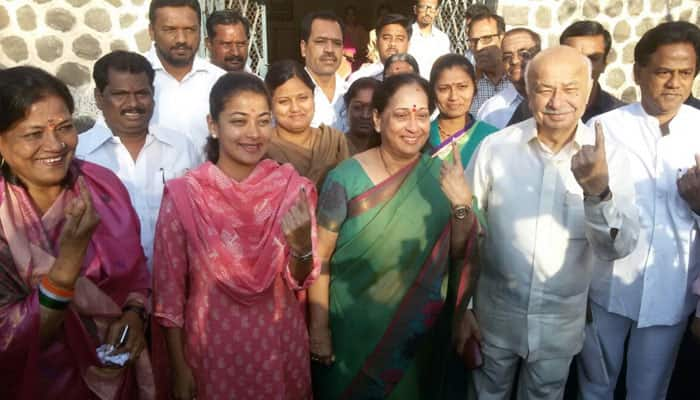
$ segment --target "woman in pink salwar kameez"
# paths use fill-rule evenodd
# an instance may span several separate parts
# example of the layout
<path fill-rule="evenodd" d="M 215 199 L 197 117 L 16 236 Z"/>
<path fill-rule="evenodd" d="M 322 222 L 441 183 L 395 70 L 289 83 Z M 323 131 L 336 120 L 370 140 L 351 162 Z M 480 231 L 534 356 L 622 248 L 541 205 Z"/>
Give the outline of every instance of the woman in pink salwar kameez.
<path fill-rule="evenodd" d="M 311 393 L 308 341 L 303 306 L 297 298 L 297 292 L 307 287 L 318 274 L 320 265 L 314 256 L 316 191 L 313 183 L 299 175 L 290 164 L 281 165 L 271 160 L 262 160 L 272 131 L 269 96 L 262 81 L 253 75 L 244 73 L 230 73 L 220 78 L 213 88 L 210 97 L 208 162 L 180 178 L 167 182 L 156 229 L 154 261 L 154 314 L 157 324 L 164 327 L 171 380 L 165 389 L 176 399 L 310 399 Z M 157 373 L 167 369 L 155 367 Z"/>
<path fill-rule="evenodd" d="M 67 87 L 56 78 L 37 68 L 18 67 L 0 71 L 0 201 L 0 399 L 146 399 L 155 397 L 154 382 L 143 333 L 146 299 L 149 294 L 150 278 L 139 242 L 139 224 L 126 190 L 115 175 L 105 168 L 73 159 L 78 134 L 72 123 L 73 101 Z M 101 345 L 117 345 L 120 331 L 128 324 L 129 330 L 117 352 L 130 353 L 132 361 L 122 368 L 104 364 L 98 359 L 96 348 Z"/>

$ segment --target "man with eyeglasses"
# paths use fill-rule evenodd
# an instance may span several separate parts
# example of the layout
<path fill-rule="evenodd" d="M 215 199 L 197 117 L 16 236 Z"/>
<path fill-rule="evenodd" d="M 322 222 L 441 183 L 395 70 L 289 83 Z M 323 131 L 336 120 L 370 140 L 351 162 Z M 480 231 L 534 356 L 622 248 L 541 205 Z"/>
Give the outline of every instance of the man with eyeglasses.
<path fill-rule="evenodd" d="M 478 3 L 474 3 L 467 8 L 465 18 L 465 26 L 468 27 L 472 19 L 476 16 L 482 14 L 487 14 L 492 13 L 490 8 L 484 4 Z M 475 60 L 473 52 L 468 46 L 465 53 L 465 57 L 475 66 Z"/>
<path fill-rule="evenodd" d="M 416 20 L 412 27 L 413 31 L 410 42 L 409 52 L 418 62 L 420 74 L 426 79 L 429 79 L 432 66 L 435 60 L 442 55 L 450 52 L 451 43 L 448 36 L 433 24 L 438 12 L 440 5 L 440 0 L 418 0 L 414 3 L 413 10 Z"/>
<path fill-rule="evenodd" d="M 210 56 L 210 61 L 215 65 L 229 72 L 241 71 L 252 72 L 250 68 L 247 64 L 248 58 L 249 35 L 250 27 L 249 21 L 238 12 L 230 9 L 214 11 L 207 19 L 206 25 L 207 35 L 205 43 Z"/>
<path fill-rule="evenodd" d="M 477 114 L 477 119 L 484 121 L 500 129 L 509 125 L 514 113 L 521 103 L 527 104 L 526 97 L 527 97 L 524 79 L 524 72 L 529 60 L 539 52 L 541 45 L 541 40 L 538 34 L 526 28 L 513 28 L 504 35 L 501 48 L 503 64 L 506 74 L 512 85 L 494 95 L 482 105 Z"/>
<path fill-rule="evenodd" d="M 469 46 L 475 57 L 478 76 L 476 92 L 470 110 L 471 115 L 476 115 L 479 109 L 486 101 L 497 93 L 512 85 L 506 76 L 502 61 L 501 44 L 505 31 L 505 23 L 502 17 L 492 13 L 482 14 L 473 17 L 468 26 L 467 35 Z"/>

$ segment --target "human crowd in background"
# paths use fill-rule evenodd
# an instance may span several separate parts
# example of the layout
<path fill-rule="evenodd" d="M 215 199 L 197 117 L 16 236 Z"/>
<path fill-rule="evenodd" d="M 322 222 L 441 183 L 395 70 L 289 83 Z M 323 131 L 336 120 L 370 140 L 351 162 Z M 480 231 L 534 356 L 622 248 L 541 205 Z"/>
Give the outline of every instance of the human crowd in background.
<path fill-rule="evenodd" d="M 468 54 L 456 54 L 448 36 L 434 25 L 440 0 L 417 0 L 409 17 L 382 7 L 373 30 L 367 33 L 351 5 L 342 19 L 329 11 L 312 12 L 301 23 L 300 53 L 304 61 L 274 60 L 260 78 L 250 71 L 250 23 L 235 10 L 221 10 L 203 17 L 197 0 L 151 0 L 149 14 L 152 49 L 144 55 L 116 50 L 98 59 L 92 69 L 95 102 L 102 115 L 81 134 L 73 121 L 74 101 L 64 83 L 37 67 L 21 66 L 0 70 L 0 399 L 562 399 L 570 382 L 577 382 L 571 398 L 611 399 L 621 391 L 634 400 L 665 398 L 686 328 L 700 338 L 699 273 L 700 173 L 700 110 L 690 91 L 700 65 L 700 28 L 688 22 L 663 22 L 644 33 L 634 48 L 634 77 L 642 100 L 626 105 L 599 85 L 612 44 L 611 34 L 597 21 L 577 21 L 559 33 L 559 44 L 544 48 L 539 34 L 523 26 L 507 30 L 503 18 L 481 4 L 470 7 L 465 21 Z M 205 25 L 209 61 L 198 56 L 201 24 Z"/>

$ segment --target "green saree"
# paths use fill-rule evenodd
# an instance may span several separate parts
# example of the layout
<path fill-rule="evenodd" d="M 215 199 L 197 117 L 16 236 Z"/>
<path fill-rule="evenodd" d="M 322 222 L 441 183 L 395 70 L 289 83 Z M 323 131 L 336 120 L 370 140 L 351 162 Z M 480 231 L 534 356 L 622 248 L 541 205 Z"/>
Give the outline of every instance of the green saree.
<path fill-rule="evenodd" d="M 423 154 L 417 161 L 375 187 L 355 158 L 347 160 L 330 172 L 324 185 L 319 206 L 319 225 L 339 233 L 335 251 L 330 262 L 330 324 L 336 361 L 331 367 L 313 366 L 315 395 L 316 399 L 369 399 L 388 398 L 405 399 L 432 398 L 442 390 L 448 356 L 453 353 L 449 338 L 452 306 L 444 307 L 448 287 L 460 282 L 460 290 L 449 289 L 450 293 L 464 293 L 469 269 L 450 266 L 450 204 L 443 194 L 439 182 L 440 160 Z"/>
<path fill-rule="evenodd" d="M 451 160 L 451 150 L 449 145 L 454 141 L 457 145 L 461 153 L 461 158 L 465 168 L 482 140 L 487 136 L 499 130 L 487 123 L 470 118 L 470 123 L 459 131 L 454 133 L 451 137 L 441 143 L 438 120 L 434 120 L 431 124 L 430 134 L 428 142 L 425 147 L 424 151 L 439 158 Z"/>

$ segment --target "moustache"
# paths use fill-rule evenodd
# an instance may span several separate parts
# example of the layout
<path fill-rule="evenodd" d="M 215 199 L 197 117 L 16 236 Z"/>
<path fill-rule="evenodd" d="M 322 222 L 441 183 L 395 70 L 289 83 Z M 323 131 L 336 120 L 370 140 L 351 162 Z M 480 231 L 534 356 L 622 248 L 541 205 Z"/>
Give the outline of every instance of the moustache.
<path fill-rule="evenodd" d="M 181 44 L 171 47 L 171 50 L 191 50 L 193 49 L 189 46 L 185 44 Z"/>
<path fill-rule="evenodd" d="M 134 108 L 130 108 L 122 110 L 120 114 L 123 115 L 127 114 L 128 113 L 145 114 L 146 112 L 145 108 L 141 107 L 136 107 Z"/>
<path fill-rule="evenodd" d="M 548 115 L 560 115 L 565 114 L 572 113 L 576 110 L 575 109 L 570 107 L 563 109 L 555 109 L 557 110 L 547 107 L 543 110 L 543 114 Z"/>
<path fill-rule="evenodd" d="M 224 61 L 227 62 L 233 62 L 244 63 L 244 61 L 245 61 L 243 57 L 235 55 L 231 55 L 233 56 L 228 56 L 224 58 Z"/>

